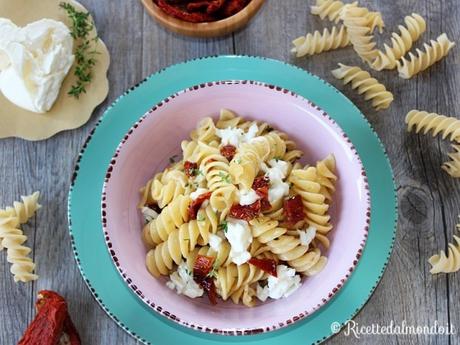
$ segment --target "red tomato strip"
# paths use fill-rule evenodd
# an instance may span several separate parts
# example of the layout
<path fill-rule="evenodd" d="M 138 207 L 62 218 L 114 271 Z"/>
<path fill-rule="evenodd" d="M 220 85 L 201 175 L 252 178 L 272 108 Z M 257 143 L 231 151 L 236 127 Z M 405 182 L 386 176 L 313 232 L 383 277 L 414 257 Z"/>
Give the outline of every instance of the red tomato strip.
<path fill-rule="evenodd" d="M 297 195 L 293 197 L 288 199 L 285 199 L 284 204 L 284 212 L 286 219 L 287 223 L 292 225 L 304 219 L 305 217 L 302 200 L 300 196 L 301 195 Z"/>
<path fill-rule="evenodd" d="M 271 205 L 268 199 L 268 193 L 270 185 L 270 179 L 266 176 L 258 176 L 254 181 L 252 187 L 256 192 L 257 194 L 261 199 L 261 211 L 266 211 L 270 209 Z"/>
<path fill-rule="evenodd" d="M 194 281 L 202 287 L 206 292 L 210 301 L 213 305 L 217 304 L 217 296 L 216 289 L 213 278 L 208 275 L 212 271 L 214 261 L 214 257 L 210 257 L 201 255 L 198 255 L 195 261 L 193 271 L 193 275 Z"/>
<path fill-rule="evenodd" d="M 232 145 L 228 144 L 220 148 L 220 153 L 229 161 L 231 161 L 233 158 L 236 152 L 236 147 Z"/>
<path fill-rule="evenodd" d="M 271 259 L 263 259 L 251 258 L 248 262 L 253 265 L 257 267 L 263 271 L 275 277 L 277 277 L 276 263 L 275 260 Z"/>
<path fill-rule="evenodd" d="M 197 218 L 197 214 L 204 201 L 208 200 L 211 196 L 212 192 L 207 192 L 200 195 L 194 200 L 190 203 L 188 210 L 189 219 L 191 220 L 195 220 Z"/>
<path fill-rule="evenodd" d="M 192 162 L 188 161 L 185 161 L 184 163 L 184 167 L 185 173 L 187 177 L 191 177 L 196 175 L 196 172 L 198 167 L 197 163 Z"/>
<path fill-rule="evenodd" d="M 215 17 L 206 13 L 202 13 L 196 12 L 190 13 L 186 11 L 174 6 L 170 4 L 165 0 L 157 0 L 157 4 L 163 11 L 169 15 L 185 21 L 196 23 L 203 22 L 207 22 L 214 21 Z"/>
<path fill-rule="evenodd" d="M 250 205 L 247 205 L 243 206 L 238 204 L 234 204 L 231 208 L 229 213 L 231 217 L 244 220 L 249 221 L 253 219 L 259 215 L 262 207 L 261 201 L 260 199 Z"/>

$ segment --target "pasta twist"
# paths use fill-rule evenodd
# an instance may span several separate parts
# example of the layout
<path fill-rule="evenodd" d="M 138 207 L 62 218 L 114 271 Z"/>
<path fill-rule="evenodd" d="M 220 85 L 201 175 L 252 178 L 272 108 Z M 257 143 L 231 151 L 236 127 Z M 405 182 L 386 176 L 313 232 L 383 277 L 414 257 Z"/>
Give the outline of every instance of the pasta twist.
<path fill-rule="evenodd" d="M 397 69 L 401 78 L 408 79 L 425 70 L 446 56 L 455 44 L 454 42 L 450 41 L 445 33 L 443 33 L 435 40 L 431 40 L 430 44 L 424 43 L 424 52 L 416 48 L 417 56 L 416 56 L 410 52 L 408 60 L 403 57 L 400 61 L 397 62 Z"/>
<path fill-rule="evenodd" d="M 313 33 L 309 33 L 296 39 L 292 42 L 294 46 L 291 50 L 291 52 L 296 54 L 297 57 L 302 57 L 306 55 L 311 55 L 318 54 L 323 52 L 345 47 L 349 45 L 350 41 L 345 27 L 342 24 L 339 29 L 335 26 L 329 31 L 326 27 L 321 34 L 317 29 Z"/>
<path fill-rule="evenodd" d="M 198 124 L 197 129 L 191 132 L 191 138 L 196 141 L 201 142 L 208 144 L 217 139 L 216 130 L 216 128 L 214 122 L 211 117 L 206 117 L 201 120 Z"/>
<path fill-rule="evenodd" d="M 40 209 L 41 205 L 37 202 L 40 195 L 38 191 L 30 195 L 26 196 L 21 196 L 22 202 L 15 201 L 13 204 L 13 207 L 7 207 L 4 211 L 8 214 L 13 217 L 18 217 L 19 224 L 23 224 L 27 222 L 31 218 L 35 215 L 36 211 Z M 0 215 L 1 217 L 1 210 Z"/>
<path fill-rule="evenodd" d="M 199 210 L 197 219 L 181 225 L 170 232 L 166 240 L 158 245 L 147 253 L 146 262 L 147 267 L 150 273 L 156 277 L 169 274 L 173 267 L 173 263 L 179 265 L 183 259 L 188 257 L 190 252 L 194 250 L 197 244 L 204 245 L 209 244 L 209 234 L 217 232 L 218 223 L 218 219 L 216 214 L 209 205 L 205 210 Z"/>
<path fill-rule="evenodd" d="M 153 179 L 149 180 L 146 185 L 140 190 L 141 200 L 139 204 L 139 209 L 146 205 L 150 205 L 155 202 L 162 209 L 180 195 L 188 195 L 191 191 L 188 181 L 188 179 L 184 172 L 177 170 L 167 170 L 163 172 L 156 174 Z"/>
<path fill-rule="evenodd" d="M 415 129 L 415 132 L 418 133 L 423 130 L 423 134 L 427 134 L 431 130 L 433 137 L 441 133 L 443 139 L 449 138 L 452 141 L 460 142 L 460 121 L 454 117 L 449 117 L 444 115 L 440 115 L 436 113 L 429 113 L 425 111 L 415 110 L 415 109 L 408 112 L 405 119 L 407 126 L 407 130 L 411 131 Z"/>
<path fill-rule="evenodd" d="M 230 209 L 231 209 L 232 205 L 238 201 L 237 194 L 237 189 L 234 185 L 230 184 L 218 189 L 211 193 L 210 204 L 212 208 L 220 212 L 220 221 L 224 220 L 229 213 Z"/>
<path fill-rule="evenodd" d="M 35 265 L 30 257 L 27 257 L 32 250 L 24 245 L 27 238 L 19 227 L 19 216 L 12 216 L 8 217 L 0 217 L 0 238 L 2 239 L 1 244 L 7 251 L 7 261 L 12 264 L 10 271 L 14 276 L 14 281 L 27 282 L 38 279 L 37 275 L 33 273 Z"/>
<path fill-rule="evenodd" d="M 426 23 L 423 17 L 413 12 L 411 16 L 406 16 L 404 20 L 406 26 L 400 25 L 398 26 L 400 34 L 393 32 L 391 40 L 391 46 L 384 44 L 385 52 L 378 50 L 378 55 L 371 65 L 372 68 L 379 71 L 385 69 L 393 69 L 397 67 L 397 61 L 407 53 L 411 48 L 413 44 L 426 30 Z"/>
<path fill-rule="evenodd" d="M 188 209 L 191 199 L 189 196 L 185 196 L 180 195 L 176 199 L 163 209 L 158 217 L 144 226 L 144 240 L 148 246 L 153 246 L 158 244 L 167 240 L 169 235 L 172 231 L 188 221 Z"/>
<path fill-rule="evenodd" d="M 335 191 L 335 186 L 337 179 L 337 177 L 335 173 L 336 169 L 336 164 L 334 155 L 329 154 L 326 158 L 316 163 L 316 167 L 317 171 L 318 182 L 321 186 L 320 193 L 324 195 L 326 199 L 326 201 L 330 203 L 332 200 L 332 195 Z"/>
<path fill-rule="evenodd" d="M 456 272 L 460 270 L 460 237 L 454 236 L 456 244 L 450 243 L 448 245 L 448 252 L 447 257 L 444 251 L 440 251 L 440 253 L 429 258 L 429 262 L 432 266 L 430 272 L 431 274 L 444 273 L 451 273 Z"/>
<path fill-rule="evenodd" d="M 227 159 L 221 155 L 218 149 L 215 149 L 201 145 L 203 152 L 203 158 L 200 165 L 200 169 L 203 173 L 206 179 L 208 187 L 210 191 L 215 191 L 223 187 L 228 187 L 232 182 L 230 178 L 229 171 L 230 167 Z"/>
<path fill-rule="evenodd" d="M 265 244 L 269 242 L 278 238 L 286 233 L 287 229 L 279 226 L 279 222 L 275 220 L 271 219 L 267 217 L 260 217 L 250 221 L 251 228 L 253 237 L 260 243 Z"/>
<path fill-rule="evenodd" d="M 193 271 L 193 267 L 195 262 L 198 255 L 206 256 L 215 258 L 213 266 L 214 270 L 222 266 L 228 266 L 231 262 L 230 253 L 231 247 L 229 243 L 223 240 L 220 247 L 218 252 L 217 252 L 208 246 L 197 247 L 192 251 L 190 253 L 186 258 L 187 267 L 188 267 L 190 271 Z"/>
<path fill-rule="evenodd" d="M 358 55 L 366 62 L 370 63 L 377 57 L 378 53 L 376 48 L 376 44 L 373 40 L 371 24 L 379 17 L 376 15 L 372 15 L 366 8 L 350 6 L 346 4 L 341 12 L 341 17 L 346 28 L 351 44 Z"/>
<path fill-rule="evenodd" d="M 347 8 L 358 8 L 358 4 L 356 1 L 349 4 L 345 4 L 341 1 L 333 0 L 317 0 L 315 5 L 311 6 L 311 12 L 312 14 L 320 16 L 321 19 L 327 19 L 336 23 L 340 21 L 343 10 Z M 384 24 L 383 19 L 380 12 L 374 12 L 366 11 L 365 16 L 367 24 L 372 32 L 377 26 L 379 29 L 380 34 L 383 32 Z"/>
<path fill-rule="evenodd" d="M 236 265 L 232 263 L 224 267 L 220 267 L 217 271 L 215 282 L 217 290 L 222 299 L 227 300 L 230 296 L 234 303 L 238 303 L 245 293 L 246 289 L 246 295 L 243 299 L 244 305 L 251 306 L 254 304 L 249 292 L 250 285 L 265 278 L 267 274 L 258 268 L 252 265 L 246 263 L 241 265 Z"/>
<path fill-rule="evenodd" d="M 308 276 L 311 276 L 321 271 L 327 263 L 327 258 L 321 255 L 320 249 L 316 248 L 310 251 L 308 246 L 301 245 L 300 240 L 294 236 L 284 235 L 277 239 L 269 242 L 267 244 L 272 252 L 278 256 L 280 260 L 287 261 L 291 267 L 292 267 L 298 272 Z"/>
<path fill-rule="evenodd" d="M 227 109 L 221 109 L 219 119 L 216 123 L 216 127 L 220 129 L 229 128 L 234 128 L 244 122 L 244 120 L 233 112 Z"/>
<path fill-rule="evenodd" d="M 453 144 L 452 146 L 454 150 L 453 152 L 449 153 L 449 155 L 448 155 L 451 160 L 447 162 L 443 163 L 442 168 L 445 171 L 452 177 L 456 178 L 460 178 L 460 146 L 458 145 Z"/>
<path fill-rule="evenodd" d="M 305 211 L 307 223 L 311 226 L 315 227 L 319 233 L 326 234 L 332 229 L 332 225 L 330 223 L 330 217 L 327 212 L 328 212 L 329 206 L 326 202 L 326 197 L 321 192 L 322 187 L 318 180 L 317 168 L 313 167 L 308 167 L 305 169 L 294 169 L 289 176 L 288 181 L 292 183 L 293 192 L 301 196 Z"/>
<path fill-rule="evenodd" d="M 367 72 L 355 66 L 349 66 L 339 63 L 339 68 L 331 71 L 335 78 L 343 80 L 344 85 L 351 83 L 352 89 L 357 89 L 358 94 L 364 94 L 364 100 L 372 100 L 372 106 L 377 110 L 385 109 L 389 107 L 394 98 L 393 94 L 391 92 L 387 91 L 384 85 L 380 83 Z"/>

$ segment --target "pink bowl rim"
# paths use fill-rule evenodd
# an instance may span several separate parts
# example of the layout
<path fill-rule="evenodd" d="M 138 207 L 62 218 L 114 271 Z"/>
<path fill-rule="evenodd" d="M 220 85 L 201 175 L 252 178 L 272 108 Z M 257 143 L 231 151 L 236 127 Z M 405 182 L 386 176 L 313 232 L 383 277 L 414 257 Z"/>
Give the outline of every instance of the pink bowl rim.
<path fill-rule="evenodd" d="M 222 80 L 202 83 L 177 91 L 156 104 L 136 121 L 127 132 L 117 147 L 107 168 L 102 189 L 101 204 L 101 212 L 102 228 L 107 249 L 113 263 L 123 280 L 137 297 L 141 299 L 148 307 L 164 317 L 180 325 L 205 333 L 229 336 L 239 336 L 266 333 L 287 327 L 311 315 L 329 302 L 342 288 L 358 264 L 367 241 L 371 215 L 371 208 L 370 193 L 367 175 L 358 152 L 346 133 L 322 108 L 306 98 L 288 89 L 272 84 L 251 80 Z M 361 168 L 361 174 L 364 182 L 362 187 L 365 194 L 366 212 L 364 217 L 365 223 L 360 244 L 354 259 L 345 276 L 338 280 L 337 285 L 323 297 L 320 303 L 310 311 L 304 311 L 282 322 L 262 328 L 232 328 L 218 329 L 196 324 L 183 320 L 159 305 L 145 297 L 144 293 L 138 288 L 134 281 L 120 263 L 113 247 L 107 227 L 107 218 L 106 210 L 107 206 L 106 191 L 112 172 L 120 151 L 129 138 L 147 117 L 154 113 L 161 107 L 175 98 L 187 92 L 191 92 L 216 85 L 228 85 L 249 84 L 267 88 L 273 91 L 284 93 L 299 99 L 322 114 L 328 123 L 334 125 L 343 138 L 344 142 L 353 154 Z"/>

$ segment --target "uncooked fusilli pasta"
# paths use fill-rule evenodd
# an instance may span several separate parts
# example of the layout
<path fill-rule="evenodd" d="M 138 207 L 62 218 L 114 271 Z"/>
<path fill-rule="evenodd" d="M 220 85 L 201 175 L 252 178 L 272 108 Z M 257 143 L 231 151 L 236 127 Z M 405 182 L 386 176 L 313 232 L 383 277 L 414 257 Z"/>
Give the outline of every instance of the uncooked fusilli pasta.
<path fill-rule="evenodd" d="M 393 69 L 397 67 L 397 61 L 407 53 L 411 48 L 413 44 L 426 30 L 426 23 L 423 17 L 415 13 L 410 16 L 406 16 L 404 20 L 405 22 L 405 26 L 401 25 L 398 26 L 400 34 L 393 32 L 391 40 L 391 46 L 384 44 L 385 51 L 378 50 L 378 55 L 371 65 L 373 69 L 378 70 L 389 69 Z"/>
<path fill-rule="evenodd" d="M 415 110 L 415 109 L 408 112 L 405 119 L 407 126 L 407 130 L 410 131 L 415 130 L 416 133 L 423 131 L 422 133 L 426 134 L 431 131 L 433 137 L 441 133 L 443 139 L 449 138 L 452 141 L 460 142 L 460 121 L 454 117 L 450 117 L 434 113 L 429 113 L 425 111 Z"/>
<path fill-rule="evenodd" d="M 342 24 L 339 28 L 335 26 L 329 31 L 329 29 L 325 28 L 322 33 L 317 30 L 312 33 L 309 33 L 305 36 L 301 36 L 293 41 L 294 46 L 291 51 L 296 54 L 297 57 L 301 57 L 307 55 L 312 55 L 348 46 L 350 42 L 345 28 Z"/>
<path fill-rule="evenodd" d="M 432 266 L 430 273 L 434 274 L 441 273 L 451 273 L 456 272 L 460 270 L 460 237 L 454 236 L 456 244 L 452 243 L 448 243 L 448 251 L 447 255 L 442 249 L 439 254 L 434 255 L 430 257 L 428 261 Z"/>
<path fill-rule="evenodd" d="M 355 66 L 349 66 L 339 63 L 339 68 L 331 71 L 335 78 L 343 80 L 344 85 L 351 83 L 351 87 L 358 90 L 356 91 L 360 94 L 364 94 L 365 100 L 372 100 L 372 106 L 377 110 L 385 109 L 389 107 L 394 98 L 393 94 L 391 92 L 387 91 L 384 85 L 380 83 L 367 72 Z"/>
<path fill-rule="evenodd" d="M 460 146 L 455 144 L 452 144 L 452 149 L 453 147 L 454 151 L 448 154 L 450 161 L 443 163 L 442 168 L 445 171 L 452 177 L 456 178 L 460 178 Z"/>
<path fill-rule="evenodd" d="M 327 212 L 333 199 L 337 177 L 334 157 L 330 155 L 312 167 L 303 169 L 297 161 L 304 154 L 287 135 L 263 122 L 245 120 L 229 110 L 223 109 L 216 123 L 211 117 L 201 120 L 196 129 L 191 132 L 190 139 L 181 143 L 183 158 L 156 175 L 140 190 L 142 210 L 149 222 L 143 227 L 142 238 L 148 250 L 146 257 L 147 270 L 155 277 L 169 276 L 168 287 L 191 298 L 201 297 L 206 290 L 211 302 L 215 302 L 213 290 L 223 299 L 252 306 L 259 300 L 286 297 L 301 285 L 301 276 L 310 276 L 322 271 L 328 260 L 320 251 L 329 247 L 328 234 L 332 228 Z M 313 172 L 312 181 L 298 181 L 301 176 Z M 315 187 L 310 191 L 309 182 Z"/>
<path fill-rule="evenodd" d="M 409 55 L 409 59 L 402 58 L 397 64 L 398 71 L 401 78 L 408 79 L 425 70 L 446 56 L 455 44 L 454 42 L 450 41 L 445 33 L 443 33 L 435 40 L 431 40 L 430 44 L 424 43 L 424 51 L 417 49 L 417 56 L 410 52 Z"/>

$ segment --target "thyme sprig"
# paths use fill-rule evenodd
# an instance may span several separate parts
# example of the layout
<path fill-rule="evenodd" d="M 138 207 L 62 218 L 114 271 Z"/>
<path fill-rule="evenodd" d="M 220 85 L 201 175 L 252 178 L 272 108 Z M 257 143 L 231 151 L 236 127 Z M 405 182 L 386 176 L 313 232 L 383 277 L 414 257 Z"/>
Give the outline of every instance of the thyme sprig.
<path fill-rule="evenodd" d="M 69 18 L 72 22 L 71 33 L 70 33 L 74 40 L 79 41 L 75 51 L 75 57 L 76 65 L 74 73 L 78 80 L 73 84 L 68 92 L 69 95 L 78 99 L 82 93 L 86 93 L 86 88 L 93 78 L 93 68 L 97 62 L 96 55 L 99 54 L 96 49 L 98 38 L 97 36 L 89 37 L 94 27 L 94 23 L 91 18 L 89 12 L 79 11 L 72 5 L 68 3 L 61 2 L 59 6 L 66 11 Z"/>

